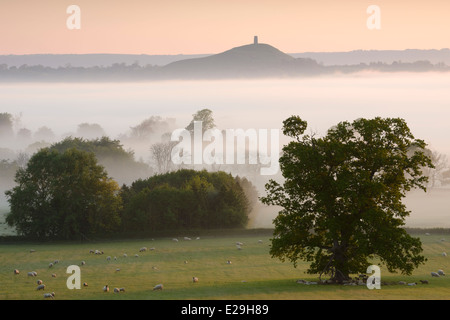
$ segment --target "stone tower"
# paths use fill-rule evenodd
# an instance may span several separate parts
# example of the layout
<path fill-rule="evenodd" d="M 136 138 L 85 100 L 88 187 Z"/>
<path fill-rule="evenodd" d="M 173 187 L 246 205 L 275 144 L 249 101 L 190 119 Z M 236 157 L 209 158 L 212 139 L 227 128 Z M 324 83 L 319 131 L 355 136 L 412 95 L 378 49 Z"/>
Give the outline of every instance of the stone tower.
<path fill-rule="evenodd" d="M 257 45 L 258 43 L 258 36 L 254 36 L 254 44 Z"/>

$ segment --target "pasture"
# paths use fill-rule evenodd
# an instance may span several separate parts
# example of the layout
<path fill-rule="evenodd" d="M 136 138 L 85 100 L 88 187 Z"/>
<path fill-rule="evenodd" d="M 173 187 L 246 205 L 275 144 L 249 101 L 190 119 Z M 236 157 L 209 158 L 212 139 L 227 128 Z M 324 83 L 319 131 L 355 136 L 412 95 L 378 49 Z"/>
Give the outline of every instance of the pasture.
<path fill-rule="evenodd" d="M 424 254 L 429 260 L 410 276 L 389 273 L 382 265 L 381 270 L 381 290 L 370 290 L 365 286 L 321 285 L 307 285 L 297 283 L 298 278 L 316 282 L 319 276 L 306 274 L 307 263 L 301 261 L 296 269 L 290 262 L 282 262 L 269 256 L 270 236 L 266 231 L 260 234 L 250 233 L 227 235 L 207 235 L 199 239 L 185 240 L 184 235 L 173 241 L 171 237 L 152 239 L 145 239 L 83 243 L 15 244 L 0 244 L 0 300 L 44 300 L 43 293 L 55 292 L 55 300 L 262 300 L 371 299 L 375 300 L 398 299 L 450 299 L 450 258 L 444 257 L 441 252 L 450 253 L 450 234 L 419 234 L 423 242 Z M 70 290 L 65 284 L 69 276 L 66 272 L 68 265 L 79 265 L 81 270 L 81 283 L 87 282 L 88 286 Z M 441 269 L 449 274 L 438 278 L 431 277 L 430 272 Z M 36 290 L 38 278 L 46 285 L 45 290 Z M 399 285 L 399 281 L 410 283 L 417 282 L 417 286 Z M 156 284 L 163 284 L 163 290 L 157 291 L 152 289 Z M 114 293 L 114 287 L 125 288 L 125 292 Z M 37 277 L 26 276 L 29 271 L 37 271 Z M 90 254 L 91 250 L 101 250 L 104 254 Z M 102 288 L 108 283 L 110 292 L 103 292 Z M 421 284 L 419 280 L 428 280 L 429 284 Z M 139 252 L 140 247 L 147 247 L 147 251 Z M 241 250 L 235 245 L 242 241 Z M 199 281 L 194 283 L 192 277 L 198 277 Z M 60 262 L 49 267 L 56 259 Z M 15 276 L 14 269 L 21 272 Z"/>

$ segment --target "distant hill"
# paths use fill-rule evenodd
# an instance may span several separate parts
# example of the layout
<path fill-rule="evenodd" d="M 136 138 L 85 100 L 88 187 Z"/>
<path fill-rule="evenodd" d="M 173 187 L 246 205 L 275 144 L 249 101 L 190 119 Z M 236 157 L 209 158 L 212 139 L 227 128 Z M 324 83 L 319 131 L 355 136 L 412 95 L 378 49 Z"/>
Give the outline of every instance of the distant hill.
<path fill-rule="evenodd" d="M 256 43 L 236 47 L 218 54 L 204 55 L 181 55 L 167 56 L 98 54 L 100 55 L 40 55 L 18 56 L 0 56 L 0 81 L 4 82 L 13 81 L 140 81 L 170 79 L 210 79 L 229 78 L 296 77 L 340 73 L 351 73 L 367 70 L 382 72 L 426 72 L 431 71 L 446 72 L 450 71 L 450 49 L 432 50 L 375 51 L 363 51 L 320 53 L 286 54 L 269 44 Z"/>
<path fill-rule="evenodd" d="M 257 43 L 236 47 L 225 52 L 205 57 L 191 59 L 187 59 L 174 62 L 162 67 L 161 74 L 166 77 L 190 77 L 188 78 L 207 77 L 219 78 L 226 77 L 246 77 L 279 76 L 316 72 L 320 67 L 314 60 L 305 58 L 296 58 L 282 52 L 276 48 L 267 44 L 263 44 Z"/>

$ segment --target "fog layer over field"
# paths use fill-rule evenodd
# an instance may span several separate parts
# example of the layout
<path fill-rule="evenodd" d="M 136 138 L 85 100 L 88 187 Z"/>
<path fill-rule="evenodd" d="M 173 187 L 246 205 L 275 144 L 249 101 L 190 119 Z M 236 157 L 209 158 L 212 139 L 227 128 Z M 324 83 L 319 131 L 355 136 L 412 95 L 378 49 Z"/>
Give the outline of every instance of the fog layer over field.
<path fill-rule="evenodd" d="M 216 126 L 220 129 L 280 129 L 283 120 L 292 115 L 298 115 L 308 123 L 310 131 L 323 135 L 327 129 L 341 121 L 352 121 L 357 118 L 388 117 L 400 117 L 405 119 L 415 137 L 425 140 L 430 149 L 450 156 L 450 89 L 450 74 L 425 73 L 395 74 L 366 73 L 349 75 L 295 79 L 285 79 L 206 81 L 169 81 L 126 83 L 70 83 L 66 84 L 34 83 L 0 84 L 1 113 L 11 113 L 15 118 L 15 131 L 25 128 L 34 133 L 44 126 L 50 128 L 55 134 L 53 143 L 67 136 L 77 136 L 77 128 L 81 123 L 98 124 L 111 139 L 121 139 L 125 149 L 134 149 L 136 158 L 149 163 L 151 144 L 160 139 L 161 132 L 155 132 L 154 136 L 138 143 L 129 139 L 131 129 L 152 116 L 158 116 L 169 124 L 165 130 L 187 127 L 196 111 L 206 108 L 212 110 Z M 406 202 L 409 209 L 413 211 L 407 223 L 415 227 L 450 227 L 450 192 L 445 189 L 434 189 L 425 194 L 419 191 L 410 193 Z M 275 209 L 271 208 L 257 213 L 251 223 L 256 227 L 269 226 L 276 213 Z M 10 149 L 16 152 L 24 151 L 28 147 L 11 140 L 2 140 L 0 149 Z M 272 177 L 264 176 L 254 181 L 262 195 L 264 182 Z M 280 147 L 289 140 L 280 133 Z M 0 195 L 1 206 L 5 207 L 4 196 Z"/>

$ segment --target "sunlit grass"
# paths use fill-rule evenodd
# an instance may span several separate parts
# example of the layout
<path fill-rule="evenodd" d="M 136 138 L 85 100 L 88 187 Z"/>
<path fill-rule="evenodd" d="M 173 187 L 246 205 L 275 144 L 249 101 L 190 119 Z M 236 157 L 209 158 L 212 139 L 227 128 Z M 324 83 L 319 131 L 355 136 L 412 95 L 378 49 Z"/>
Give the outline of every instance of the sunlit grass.
<path fill-rule="evenodd" d="M 370 290 L 365 286 L 307 285 L 295 283 L 299 279 L 317 281 L 317 276 L 305 274 L 308 264 L 301 261 L 296 269 L 289 263 L 283 263 L 269 255 L 270 238 L 255 235 L 242 237 L 234 236 L 203 237 L 199 240 L 186 241 L 180 238 L 179 242 L 174 242 L 171 238 L 101 242 L 97 243 L 62 243 L 33 245 L 29 244 L 0 244 L 0 282 L 2 286 L 0 293 L 0 300 L 42 300 L 44 292 L 55 292 L 55 299 L 70 300 L 74 299 L 91 300 L 108 299 L 161 300 L 199 300 L 206 299 L 223 300 L 227 299 L 252 300 L 355 299 L 450 299 L 450 277 L 431 278 L 430 272 L 439 270 L 450 271 L 450 257 L 442 257 L 442 252 L 450 253 L 450 239 L 441 240 L 449 235 L 422 236 L 425 257 L 429 260 L 410 276 L 388 273 L 382 266 L 381 274 L 382 281 L 393 285 L 382 285 L 381 290 Z M 89 285 L 80 289 L 69 290 L 65 284 L 69 275 L 66 271 L 68 265 L 81 265 L 81 260 L 87 263 L 81 267 L 81 283 L 85 282 Z M 47 285 L 44 291 L 36 291 L 38 278 Z M 163 291 L 152 291 L 153 287 L 160 283 L 164 285 Z M 400 280 L 410 283 L 417 282 L 416 286 L 397 285 Z M 35 271 L 39 274 L 35 279 L 27 276 L 28 271 Z M 104 251 L 104 255 L 96 255 L 88 252 L 96 249 Z M 113 293 L 114 287 L 125 288 L 125 292 Z M 101 290 L 107 283 L 111 290 L 106 294 Z M 49 263 L 59 259 L 59 263 L 49 269 Z M 238 241 L 244 243 L 241 251 L 235 246 Z M 139 252 L 139 248 L 146 246 L 149 250 L 145 252 Z M 191 282 L 194 276 L 200 278 L 198 283 Z M 12 274 L 14 269 L 21 270 L 19 275 Z M 428 280 L 430 284 L 421 284 L 419 280 Z M 56 274 L 56 278 L 51 277 L 52 272 Z M 30 254 L 30 248 L 36 251 Z M 227 265 L 227 259 L 233 263 Z M 105 258 L 111 256 L 110 262 Z"/>

